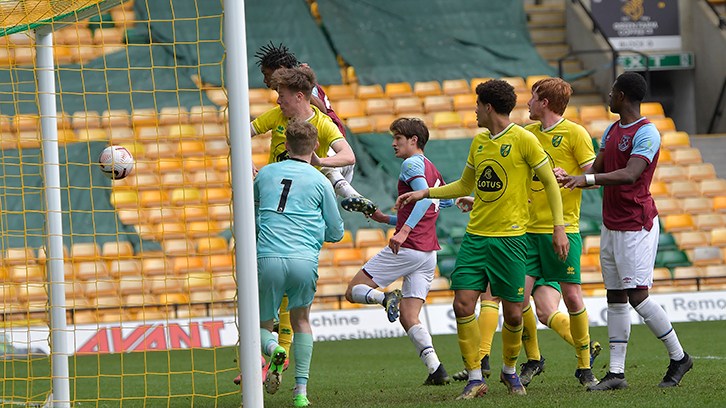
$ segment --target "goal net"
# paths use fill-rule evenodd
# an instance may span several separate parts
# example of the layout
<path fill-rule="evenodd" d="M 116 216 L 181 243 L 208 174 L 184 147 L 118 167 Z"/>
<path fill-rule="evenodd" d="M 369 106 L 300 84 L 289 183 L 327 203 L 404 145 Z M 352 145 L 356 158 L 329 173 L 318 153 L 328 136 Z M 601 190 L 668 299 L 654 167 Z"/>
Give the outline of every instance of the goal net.
<path fill-rule="evenodd" d="M 41 405 L 51 400 L 53 352 L 49 308 L 50 283 L 44 140 L 40 122 L 55 119 L 59 147 L 64 275 L 71 403 L 86 406 L 142 406 L 239 405 L 241 388 L 232 382 L 238 374 L 234 268 L 225 91 L 223 87 L 222 1 L 198 1 L 0 0 L 0 240 L 2 255 L 0 294 L 0 330 L 1 404 Z M 37 32 L 52 32 L 57 115 L 45 118 L 39 104 Z M 136 158 L 132 175 L 120 180 L 107 179 L 97 164 L 102 150 L 109 145 L 124 145 Z"/>

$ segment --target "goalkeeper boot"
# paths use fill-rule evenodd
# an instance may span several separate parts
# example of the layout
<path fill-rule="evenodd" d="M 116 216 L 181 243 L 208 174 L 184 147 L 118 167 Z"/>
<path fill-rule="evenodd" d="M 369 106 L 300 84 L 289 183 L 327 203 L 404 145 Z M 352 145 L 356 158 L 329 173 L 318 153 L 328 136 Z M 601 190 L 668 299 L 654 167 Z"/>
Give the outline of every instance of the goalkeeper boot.
<path fill-rule="evenodd" d="M 284 363 L 287 358 L 286 350 L 282 346 L 278 346 L 274 350 L 270 359 L 270 362 L 267 368 L 267 372 L 265 376 L 265 381 L 264 385 L 267 393 L 274 394 L 278 391 L 284 369 Z"/>
<path fill-rule="evenodd" d="M 266 375 L 266 368 L 267 370 L 266 362 L 263 356 L 261 356 L 262 372 L 262 377 L 264 378 Z M 239 385 L 241 382 L 241 374 L 234 379 L 234 384 Z"/>
<path fill-rule="evenodd" d="M 461 395 L 456 398 L 456 400 L 467 400 L 482 396 L 482 395 L 486 394 L 488 387 L 484 380 L 470 380 L 465 387 Z"/>
<path fill-rule="evenodd" d="M 306 407 L 310 405 L 310 403 L 306 396 L 307 395 L 299 394 L 298 395 L 294 397 L 293 402 L 294 407 Z"/>
<path fill-rule="evenodd" d="M 658 386 L 660 388 L 678 386 L 683 376 L 693 367 L 693 360 L 688 354 L 684 352 L 684 357 L 680 361 L 670 360 L 667 372 L 662 381 Z"/>
<path fill-rule="evenodd" d="M 519 377 L 521 384 L 525 387 L 529 385 L 533 377 L 538 375 L 545 371 L 545 358 L 541 356 L 540 360 L 529 360 L 525 363 L 521 363 L 521 371 Z"/>
<path fill-rule="evenodd" d="M 399 315 L 399 304 L 402 299 L 402 292 L 398 289 L 396 289 L 391 292 L 385 293 L 384 297 L 383 306 L 386 310 L 388 319 L 391 323 L 395 322 Z"/>
<path fill-rule="evenodd" d="M 622 373 L 616 374 L 609 371 L 604 378 L 597 384 L 593 386 L 588 386 L 587 391 L 613 390 L 618 389 L 623 389 L 628 387 L 627 381 L 624 378 L 624 374 Z"/>
<path fill-rule="evenodd" d="M 526 395 L 526 390 L 516 373 L 512 374 L 506 374 L 502 371 L 500 375 L 500 381 L 507 387 L 509 395 L 510 394 Z"/>
<path fill-rule="evenodd" d="M 376 212 L 377 206 L 370 200 L 362 196 L 353 196 L 345 198 L 341 203 L 341 206 L 346 210 L 350 212 L 360 212 L 364 214 L 369 216 Z"/>
<path fill-rule="evenodd" d="M 441 362 L 439 366 L 432 374 L 431 373 L 423 384 L 424 385 L 445 385 L 450 383 L 450 378 L 444 367 Z"/>

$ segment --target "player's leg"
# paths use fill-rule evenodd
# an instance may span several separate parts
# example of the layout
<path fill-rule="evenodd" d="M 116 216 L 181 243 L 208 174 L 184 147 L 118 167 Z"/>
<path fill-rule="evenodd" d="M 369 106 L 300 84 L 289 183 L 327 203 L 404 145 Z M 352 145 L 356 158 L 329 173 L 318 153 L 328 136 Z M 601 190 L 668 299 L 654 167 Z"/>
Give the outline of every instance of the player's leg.
<path fill-rule="evenodd" d="M 480 312 L 477 320 L 479 325 L 480 337 L 479 355 L 481 360 L 481 372 L 484 377 L 489 377 L 491 373 L 489 358 L 491 351 L 491 346 L 499 321 L 499 306 L 500 300 L 492 295 L 488 286 L 487 290 L 480 295 Z M 452 378 L 457 381 L 468 381 L 468 371 L 465 367 L 463 370 L 452 375 Z"/>
<path fill-rule="evenodd" d="M 630 304 L 641 317 L 654 335 L 663 342 L 669 355 L 670 365 L 659 387 L 671 387 L 679 384 L 681 379 L 691 368 L 693 364 L 692 358 L 685 353 L 667 314 L 659 304 L 648 296 L 648 289 L 652 287 L 653 275 L 653 267 L 657 250 L 657 244 L 659 232 L 659 222 L 657 216 L 653 221 L 654 225 L 651 231 L 641 230 L 628 235 L 633 237 L 633 246 L 637 248 L 641 258 L 631 260 L 634 270 L 634 282 L 635 288 L 627 290 Z"/>
<path fill-rule="evenodd" d="M 505 237 L 489 238 L 488 253 L 489 251 L 488 264 L 486 270 L 490 282 L 492 295 L 501 298 L 504 320 L 502 331 L 503 355 L 503 365 L 500 379 L 507 387 L 510 394 L 527 394 L 525 389 L 516 373 L 516 363 L 521 349 L 522 339 L 522 305 L 524 298 L 525 276 L 527 252 L 527 239 L 525 236 Z"/>
<path fill-rule="evenodd" d="M 258 267 L 258 290 L 261 326 L 260 335 L 262 352 L 270 357 L 265 374 L 265 388 L 268 393 L 273 394 L 279 389 L 284 363 L 287 358 L 287 352 L 281 347 L 272 333 L 274 319 L 276 318 L 285 290 L 285 260 L 281 258 L 261 258 L 257 259 Z"/>
<path fill-rule="evenodd" d="M 324 167 L 320 170 L 333 185 L 336 195 L 345 198 L 341 204 L 344 209 L 348 211 L 352 211 L 361 212 L 368 215 L 372 214 L 376 211 L 377 207 L 373 202 L 362 195 L 354 188 L 338 168 Z M 350 173 L 352 179 L 352 173 Z"/>
<path fill-rule="evenodd" d="M 308 406 L 309 402 L 307 398 L 307 384 L 309 376 L 309 371 L 313 348 L 313 339 L 309 319 L 310 307 L 313 301 L 316 289 L 316 278 L 317 262 L 299 259 L 287 259 L 288 275 L 286 281 L 286 290 L 289 298 L 291 310 L 291 321 L 295 333 L 293 344 L 293 349 L 295 357 L 295 371 L 294 406 L 299 407 Z"/>
<path fill-rule="evenodd" d="M 278 334 L 278 341 L 280 345 L 284 348 L 289 356 L 293 338 L 293 331 L 292 326 L 290 320 L 290 312 L 288 309 L 288 304 L 289 304 L 287 296 L 284 296 L 281 303 L 279 315 Z"/>
<path fill-rule="evenodd" d="M 525 238 L 527 244 L 525 282 L 523 307 L 522 316 L 523 320 L 522 341 L 522 346 L 524 347 L 527 361 L 521 365 L 519 377 L 523 386 L 528 386 L 534 376 L 541 374 L 545 369 L 545 359 L 541 356 L 538 344 L 536 317 L 530 303 L 530 297 L 536 287 L 536 283 L 543 280 L 542 262 L 540 258 L 540 250 L 538 240 L 542 234 L 538 234 L 526 233 Z M 548 250 L 551 251 L 551 244 Z M 539 306 L 536 311 L 539 312 Z"/>
<path fill-rule="evenodd" d="M 349 284 L 345 294 L 346 299 L 351 303 L 372 304 L 380 304 L 385 308 L 390 322 L 394 322 L 399 314 L 399 304 L 402 298 L 402 292 L 397 289 L 386 293 L 377 289 L 386 287 L 403 275 L 399 273 L 399 262 L 405 263 L 400 267 L 406 267 L 406 263 L 412 263 L 403 256 L 399 257 L 386 247 L 368 261 L 354 277 Z"/>

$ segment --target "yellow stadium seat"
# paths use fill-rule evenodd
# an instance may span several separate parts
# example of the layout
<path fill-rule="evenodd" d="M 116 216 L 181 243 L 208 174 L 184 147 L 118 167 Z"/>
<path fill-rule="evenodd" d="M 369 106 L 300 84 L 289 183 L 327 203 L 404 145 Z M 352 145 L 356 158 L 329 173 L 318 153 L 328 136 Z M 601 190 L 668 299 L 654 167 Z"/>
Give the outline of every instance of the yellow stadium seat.
<path fill-rule="evenodd" d="M 438 95 L 436 96 L 426 96 L 424 99 L 424 110 L 426 113 L 441 112 L 447 112 L 452 110 L 452 99 L 450 96 L 442 95 Z"/>
<path fill-rule="evenodd" d="M 719 195 L 721 196 L 717 196 L 713 197 L 713 211 L 718 212 L 722 213 L 726 212 L 726 196 L 724 195 Z"/>
<path fill-rule="evenodd" d="M 592 254 L 596 255 L 600 253 L 600 235 L 592 235 L 584 237 L 583 244 L 583 250 L 585 254 Z"/>
<path fill-rule="evenodd" d="M 460 114 L 456 112 L 435 112 L 433 121 L 434 123 L 434 128 L 439 129 L 443 129 L 462 126 L 462 119 Z"/>
<path fill-rule="evenodd" d="M 352 266 L 363 265 L 364 261 L 362 251 L 356 248 L 339 248 L 334 250 L 333 255 L 333 262 L 335 266 Z"/>
<path fill-rule="evenodd" d="M 135 277 L 131 276 L 127 276 L 122 278 L 118 280 L 118 287 L 119 295 L 123 297 L 131 295 L 142 295 L 148 290 L 148 286 L 140 276 Z"/>
<path fill-rule="evenodd" d="M 161 186 L 168 189 L 173 188 L 178 188 L 183 187 L 190 184 L 189 177 L 186 173 L 182 172 L 170 172 L 162 175 L 160 181 L 161 185 L 157 184 L 156 188 L 159 188 Z"/>
<path fill-rule="evenodd" d="M 354 88 L 350 84 L 336 85 L 335 84 L 327 87 L 326 92 L 327 97 L 332 101 L 338 101 L 346 99 L 354 99 L 356 94 Z M 336 102 L 334 110 L 338 113 L 338 105 Z"/>
<path fill-rule="evenodd" d="M 218 121 L 218 111 L 216 107 L 212 106 L 192 106 L 189 112 L 189 124 L 216 124 Z M 250 91 L 250 100 L 252 100 L 252 94 Z"/>
<path fill-rule="evenodd" d="M 359 117 L 357 118 L 350 118 L 346 120 L 346 126 L 354 133 L 372 133 L 374 130 L 374 122 L 368 117 Z"/>
<path fill-rule="evenodd" d="M 124 109 L 119 109 L 115 110 L 106 110 L 102 112 L 100 120 L 101 120 L 101 128 L 125 127 L 129 127 L 131 124 L 131 119 L 130 115 L 128 111 Z"/>
<path fill-rule="evenodd" d="M 207 204 L 211 205 L 216 204 L 223 204 L 228 205 L 231 201 L 231 191 L 227 188 L 208 188 L 203 191 L 203 201 Z"/>
<path fill-rule="evenodd" d="M 365 100 L 370 99 L 374 99 L 385 98 L 386 96 L 382 87 L 378 83 L 373 85 L 359 85 L 356 91 L 357 97 L 359 99 Z"/>
<path fill-rule="evenodd" d="M 71 245 L 70 254 L 71 258 L 75 261 L 83 261 L 94 260 L 99 257 L 100 257 L 101 253 L 100 249 L 98 245 L 94 243 L 76 243 Z"/>
<path fill-rule="evenodd" d="M 495 78 L 474 78 L 470 80 L 470 87 L 472 92 L 476 93 L 476 87 L 481 83 L 485 83 Z"/>
<path fill-rule="evenodd" d="M 194 241 L 197 253 L 204 255 L 227 253 L 228 251 L 227 245 L 228 245 L 227 241 L 222 237 L 203 237 L 197 239 Z"/>
<path fill-rule="evenodd" d="M 194 239 L 199 238 L 206 236 L 213 236 L 217 235 L 221 231 L 217 224 L 214 220 L 205 220 L 203 221 L 194 221 L 188 222 L 187 227 L 187 234 L 190 238 Z"/>
<path fill-rule="evenodd" d="M 642 116 L 644 116 L 650 120 L 653 119 L 657 119 L 664 118 L 665 116 L 664 110 L 662 106 L 659 102 L 647 102 L 641 104 L 640 108 L 640 112 Z"/>
<path fill-rule="evenodd" d="M 11 266 L 16 265 L 20 265 L 37 264 L 37 259 L 35 253 L 33 249 L 25 247 L 26 248 L 9 248 L 5 251 L 5 255 L 3 261 L 7 265 Z"/>
<path fill-rule="evenodd" d="M 165 206 L 170 204 L 170 201 L 168 195 L 165 191 L 161 190 L 151 190 L 147 191 L 141 191 L 141 195 L 140 202 L 142 206 L 148 208 Z"/>
<path fill-rule="evenodd" d="M 109 281 L 86 281 L 83 285 L 83 292 L 89 299 L 93 298 L 102 297 L 118 296 L 118 291 L 117 284 L 113 282 Z"/>
<path fill-rule="evenodd" d="M 184 124 L 188 124 L 188 111 L 185 107 L 181 106 L 175 106 L 173 107 L 163 107 L 159 112 L 158 119 L 159 125 L 166 126 Z"/>
<path fill-rule="evenodd" d="M 213 254 L 205 257 L 206 267 L 208 272 L 216 275 L 221 274 L 233 273 L 235 266 L 235 257 L 231 254 Z"/>
<path fill-rule="evenodd" d="M 669 165 L 673 164 L 673 161 L 672 156 L 670 150 L 661 148 L 659 152 L 658 164 L 661 165 Z"/>
<path fill-rule="evenodd" d="M 674 236 L 678 245 L 679 249 L 683 250 L 690 249 L 703 246 L 708 246 L 709 243 L 707 233 L 700 231 L 686 231 L 688 232 L 683 232 Z"/>
<path fill-rule="evenodd" d="M 183 164 L 181 159 L 175 158 L 160 158 L 157 163 L 157 170 L 159 174 L 163 174 L 169 172 L 181 171 L 183 168 Z M 173 149 L 172 152 L 173 155 Z"/>
<path fill-rule="evenodd" d="M 173 267 L 174 275 L 187 275 L 191 273 L 198 273 L 206 271 L 203 258 L 195 256 L 181 256 L 173 258 Z"/>
<path fill-rule="evenodd" d="M 700 181 L 698 180 L 714 179 L 718 177 L 715 171 L 714 166 L 710 163 L 695 163 L 693 164 L 688 164 L 686 167 L 686 174 L 689 180 Z"/>
<path fill-rule="evenodd" d="M 387 244 L 380 247 L 370 246 L 371 247 L 362 248 L 364 260 L 366 262 L 381 251 Z"/>
<path fill-rule="evenodd" d="M 697 148 L 687 148 L 683 149 L 676 149 L 671 151 L 672 157 L 675 165 L 680 165 L 699 164 L 703 162 L 700 152 Z"/>
<path fill-rule="evenodd" d="M 696 214 L 709 213 L 713 211 L 711 201 L 708 197 L 689 197 L 680 200 L 681 207 L 684 212 L 690 214 Z"/>
<path fill-rule="evenodd" d="M 201 205 L 199 206 L 185 206 L 181 211 L 181 216 L 184 221 L 188 223 L 195 221 L 208 221 L 209 217 L 208 212 L 206 206 Z"/>
<path fill-rule="evenodd" d="M 196 127 L 190 124 L 175 124 L 167 127 L 167 132 L 168 138 L 175 140 L 180 139 L 186 140 L 193 139 L 197 139 L 198 137 Z"/>
<path fill-rule="evenodd" d="M 578 109 L 574 106 L 570 105 L 568 105 L 565 110 L 563 117 L 564 118 L 571 121 L 576 123 L 580 123 L 581 122 Z"/>
<path fill-rule="evenodd" d="M 670 150 L 686 148 L 691 148 L 690 139 L 689 135 L 685 132 L 662 132 L 661 141 L 661 146 L 662 148 Z"/>
<path fill-rule="evenodd" d="M 654 281 L 654 285 L 663 286 L 669 286 L 673 284 L 672 278 L 672 274 L 668 268 L 654 268 L 654 272 L 653 277 Z"/>
<path fill-rule="evenodd" d="M 410 84 L 406 82 L 399 83 L 390 83 L 386 84 L 385 89 L 385 94 L 390 98 L 394 98 L 409 97 L 414 96 L 413 90 Z"/>
<path fill-rule="evenodd" d="M 467 80 L 461 79 L 457 79 L 453 80 L 444 80 L 442 83 L 442 90 L 444 94 L 452 96 L 460 94 L 468 94 L 472 92 L 469 84 Z"/>
<path fill-rule="evenodd" d="M 521 77 L 502 77 L 498 79 L 505 81 L 508 83 L 515 88 L 515 92 L 527 92 L 527 86 L 525 80 Z"/>
<path fill-rule="evenodd" d="M 336 284 L 341 283 L 341 276 L 338 268 L 333 266 L 323 266 L 318 268 L 318 284 L 326 285 L 327 284 Z"/>
<path fill-rule="evenodd" d="M 602 105 L 588 105 L 586 106 L 582 106 L 579 111 L 580 119 L 583 123 L 590 122 L 596 120 L 601 120 L 610 122 L 606 108 Z"/>
<path fill-rule="evenodd" d="M 726 195 L 726 181 L 723 179 L 713 179 L 711 180 L 705 180 L 700 182 L 699 185 L 700 192 L 702 196 L 709 197 L 723 196 Z"/>
<path fill-rule="evenodd" d="M 353 117 L 361 117 L 366 116 L 366 103 L 363 101 L 355 99 L 347 99 L 343 100 L 340 100 L 335 103 L 335 111 L 339 118 L 343 120 Z"/>
<path fill-rule="evenodd" d="M 477 95 L 475 94 L 467 93 L 465 94 L 458 94 L 453 97 L 453 109 L 458 112 L 465 113 L 471 112 L 475 112 L 476 107 Z"/>
<path fill-rule="evenodd" d="M 721 247 L 726 247 L 726 228 L 717 228 L 710 231 L 710 241 L 711 245 Z"/>
<path fill-rule="evenodd" d="M 229 204 L 224 204 L 220 205 L 208 205 L 208 213 L 211 219 L 218 221 L 223 221 L 227 220 L 227 221 L 231 219 L 232 213 L 231 208 Z"/>
<path fill-rule="evenodd" d="M 707 213 L 703 214 L 699 214 L 694 217 L 694 223 L 697 230 L 702 231 L 709 231 L 716 228 L 721 228 L 726 227 L 726 223 L 724 221 L 724 216 L 719 213 Z"/>
<path fill-rule="evenodd" d="M 356 248 L 376 247 L 380 248 L 388 244 L 383 231 L 379 228 L 362 228 L 357 230 L 355 237 L 355 244 Z"/>
<path fill-rule="evenodd" d="M 391 99 L 385 98 L 373 98 L 365 100 L 365 109 L 366 115 L 389 114 L 394 114 L 393 103 Z"/>
<path fill-rule="evenodd" d="M 172 208 L 165 207 L 163 208 L 151 208 L 145 212 L 147 221 L 152 224 L 157 224 L 163 222 L 176 221 L 179 217 L 178 211 Z"/>
<path fill-rule="evenodd" d="M 175 256 L 185 256 L 189 254 L 193 254 L 195 250 L 194 246 L 190 240 L 185 237 L 179 238 L 171 238 L 163 240 L 163 250 L 166 255 Z"/>
<path fill-rule="evenodd" d="M 531 91 L 534 84 L 538 81 L 544 79 L 550 78 L 550 76 L 546 75 L 532 75 L 527 77 L 525 81 L 527 89 Z"/>
<path fill-rule="evenodd" d="M 109 273 L 110 276 L 116 279 L 127 276 L 132 276 L 140 277 L 142 269 L 141 268 L 141 262 L 137 259 L 120 259 L 118 260 L 113 260 L 110 262 Z"/>
<path fill-rule="evenodd" d="M 472 129 L 477 129 L 478 127 L 478 121 L 476 113 L 472 111 L 468 112 L 463 112 L 462 119 L 462 125 L 467 128 Z"/>
<path fill-rule="evenodd" d="M 670 195 L 667 184 L 663 182 L 653 181 L 650 187 L 650 191 L 651 195 L 655 198 L 660 197 L 669 197 Z"/>
<path fill-rule="evenodd" d="M 163 221 L 153 227 L 154 234 L 157 240 L 161 241 L 171 239 L 177 239 L 186 237 L 186 228 L 185 224 L 181 222 L 167 221 Z"/>
<path fill-rule="evenodd" d="M 104 258 L 109 259 L 128 258 L 133 257 L 134 253 L 133 246 L 130 241 L 108 241 L 102 245 L 101 256 Z"/>
<path fill-rule="evenodd" d="M 679 198 L 688 197 L 696 197 L 700 195 L 698 187 L 695 182 L 689 181 L 675 181 L 667 184 L 669 194 L 673 197 Z"/>
<path fill-rule="evenodd" d="M 146 108 L 144 109 L 133 109 L 131 115 L 132 125 L 135 129 L 139 127 L 152 126 L 156 126 L 158 123 L 156 112 L 153 108 Z"/>
<path fill-rule="evenodd" d="M 15 282 L 21 282 L 36 281 L 41 282 L 45 280 L 45 275 L 43 269 L 40 265 L 15 265 L 10 267 L 9 272 L 9 277 L 10 281 Z"/>
<path fill-rule="evenodd" d="M 226 275 L 220 275 L 212 276 L 213 287 L 219 292 L 223 292 L 227 290 L 236 290 L 237 288 L 236 282 L 233 276 L 228 274 Z"/>
<path fill-rule="evenodd" d="M 377 132 L 384 133 L 389 131 L 390 126 L 392 122 L 396 120 L 396 116 L 392 115 L 378 115 L 370 118 L 373 120 L 375 120 L 374 129 Z"/>
<path fill-rule="evenodd" d="M 72 114 L 71 118 L 71 127 L 74 129 L 91 129 L 100 127 L 100 114 L 96 111 L 91 110 L 87 111 L 77 111 Z"/>
<path fill-rule="evenodd" d="M 423 113 L 423 104 L 421 99 L 417 97 L 401 97 L 393 100 L 395 114 L 399 115 L 403 115 L 413 113 Z"/>
<path fill-rule="evenodd" d="M 669 233 L 675 232 L 690 231 L 695 230 L 695 226 L 693 218 L 690 214 L 675 214 L 673 215 L 668 215 L 664 217 L 664 230 Z"/>
<path fill-rule="evenodd" d="M 659 215 L 664 216 L 662 215 L 679 214 L 683 212 L 681 208 L 680 203 L 677 199 L 669 197 L 656 197 L 654 199 Z"/>
<path fill-rule="evenodd" d="M 199 124 L 195 124 L 195 131 L 197 136 L 206 140 L 213 139 L 226 139 L 227 134 L 226 127 L 222 125 L 215 123 L 205 123 Z"/>
<path fill-rule="evenodd" d="M 172 190 L 171 199 L 171 204 L 175 206 L 193 205 L 197 205 L 202 203 L 202 194 L 198 189 L 194 188 L 176 188 Z"/>
<path fill-rule="evenodd" d="M 353 236 L 350 230 L 345 229 L 343 238 L 339 241 L 335 243 L 327 242 L 323 243 L 323 248 L 329 249 L 348 248 L 354 248 L 354 243 Z"/>
<path fill-rule="evenodd" d="M 441 86 L 438 81 L 428 81 L 426 82 L 415 82 L 414 84 L 413 91 L 415 96 L 422 97 L 441 95 L 442 94 L 442 90 Z"/>
<path fill-rule="evenodd" d="M 250 88 L 249 91 L 249 103 L 265 103 L 269 102 L 270 96 L 270 90 L 265 88 Z M 195 107 L 193 107 L 192 110 L 193 111 Z"/>
<path fill-rule="evenodd" d="M 676 127 L 674 121 L 670 118 L 667 117 L 663 118 L 657 118 L 649 119 L 651 123 L 653 123 L 656 127 L 661 133 L 667 132 L 676 131 Z"/>
<path fill-rule="evenodd" d="M 46 289 L 45 284 L 41 282 L 22 282 L 17 287 L 17 297 L 19 302 L 25 304 L 25 303 L 43 301 L 48 299 L 48 293 Z"/>
<path fill-rule="evenodd" d="M 703 277 L 703 273 L 699 267 L 695 266 L 689 267 L 678 267 L 674 268 L 673 273 L 674 284 L 679 286 L 696 284 L 696 279 L 699 279 Z"/>
<path fill-rule="evenodd" d="M 658 165 L 656 168 L 653 179 L 656 180 L 666 182 L 676 181 L 687 180 L 686 172 L 685 168 L 679 165 Z"/>
<path fill-rule="evenodd" d="M 443 140 L 464 139 L 468 139 L 472 138 L 472 134 L 470 129 L 461 127 L 462 128 L 454 128 L 444 129 L 440 130 L 440 134 L 439 138 Z"/>
<path fill-rule="evenodd" d="M 600 272 L 600 264 L 599 255 L 593 254 L 588 254 L 584 255 L 581 255 L 581 272 Z"/>
<path fill-rule="evenodd" d="M 188 274 L 187 279 L 185 283 L 185 291 L 190 293 L 204 291 L 210 293 L 213 291 L 212 280 L 212 275 L 206 272 L 194 272 Z"/>
<path fill-rule="evenodd" d="M 151 294 L 157 295 L 173 293 L 182 293 L 186 279 L 185 277 L 169 276 L 170 274 L 162 278 L 158 277 L 152 278 L 147 280 L 147 285 L 149 286 Z M 159 298 L 160 302 L 163 299 Z"/>

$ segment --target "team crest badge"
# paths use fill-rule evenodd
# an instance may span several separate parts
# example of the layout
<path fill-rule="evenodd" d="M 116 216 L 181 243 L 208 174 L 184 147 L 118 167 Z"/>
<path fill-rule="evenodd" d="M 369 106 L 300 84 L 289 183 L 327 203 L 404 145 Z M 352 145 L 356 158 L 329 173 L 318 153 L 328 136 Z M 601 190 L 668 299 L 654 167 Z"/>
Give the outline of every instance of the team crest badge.
<path fill-rule="evenodd" d="M 507 157 L 510 152 L 511 148 L 511 145 L 507 144 L 506 145 L 502 145 L 500 149 L 500 153 L 502 157 Z"/>
<path fill-rule="evenodd" d="M 553 147 L 558 147 L 561 143 L 563 136 L 561 135 L 554 135 L 552 139 L 552 143 Z"/>
<path fill-rule="evenodd" d="M 631 145 L 632 137 L 631 135 L 624 135 L 621 139 L 618 145 L 619 150 L 624 152 L 629 149 Z"/>

